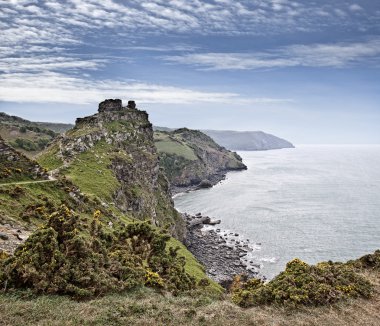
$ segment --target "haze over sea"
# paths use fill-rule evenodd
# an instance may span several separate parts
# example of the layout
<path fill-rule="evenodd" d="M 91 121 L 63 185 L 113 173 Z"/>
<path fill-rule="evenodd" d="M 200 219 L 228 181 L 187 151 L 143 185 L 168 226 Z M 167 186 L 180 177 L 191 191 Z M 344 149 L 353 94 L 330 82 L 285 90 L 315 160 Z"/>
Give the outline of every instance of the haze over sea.
<path fill-rule="evenodd" d="M 241 237 L 257 244 L 256 250 L 248 256 L 262 265 L 261 273 L 270 279 L 284 269 L 286 262 L 296 257 L 310 263 L 328 260 L 343 261 L 372 252 L 380 247 L 380 145 L 301 145 L 294 149 L 251 152 L 239 152 L 248 167 L 248 171 L 228 173 L 226 180 L 212 188 L 178 195 L 174 198 L 176 207 L 181 212 L 195 213 L 199 212 L 223 220 L 218 228 L 239 233 Z"/>

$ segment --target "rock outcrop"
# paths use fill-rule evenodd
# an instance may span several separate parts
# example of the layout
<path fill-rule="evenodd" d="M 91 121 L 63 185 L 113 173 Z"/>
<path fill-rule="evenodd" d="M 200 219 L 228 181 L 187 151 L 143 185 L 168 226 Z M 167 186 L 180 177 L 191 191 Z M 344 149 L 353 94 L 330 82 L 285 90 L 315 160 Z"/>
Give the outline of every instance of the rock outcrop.
<path fill-rule="evenodd" d="M 38 159 L 41 164 L 54 171 L 63 174 L 73 181 L 84 191 L 98 197 L 103 202 L 107 205 L 114 205 L 125 214 L 141 220 L 150 219 L 154 225 L 162 227 L 166 226 L 170 227 L 173 234 L 180 238 L 184 230 L 182 220 L 174 208 L 167 180 L 159 165 L 159 159 L 153 139 L 153 131 L 146 112 L 137 109 L 134 101 L 129 101 L 127 107 L 122 106 L 121 100 L 115 99 L 109 99 L 99 104 L 98 113 L 88 117 L 77 119 L 74 128 L 58 138 Z M 89 177 L 95 178 L 99 185 L 99 189 L 87 181 Z"/>

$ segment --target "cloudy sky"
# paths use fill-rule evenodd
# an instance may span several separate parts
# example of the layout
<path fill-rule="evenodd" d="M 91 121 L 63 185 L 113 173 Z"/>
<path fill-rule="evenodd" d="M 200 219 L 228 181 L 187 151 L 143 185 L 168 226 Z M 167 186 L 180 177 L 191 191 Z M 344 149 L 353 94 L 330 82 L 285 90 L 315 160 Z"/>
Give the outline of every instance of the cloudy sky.
<path fill-rule="evenodd" d="M 296 143 L 380 143 L 380 0 L 155 0 L 151 1 L 129 0 L 0 0 L 0 111 L 39 121 L 73 122 L 76 117 L 95 113 L 98 102 L 106 98 L 135 99 L 139 107 L 148 111 L 153 123 L 160 126 L 244 130 L 263 130 L 288 139 Z"/>

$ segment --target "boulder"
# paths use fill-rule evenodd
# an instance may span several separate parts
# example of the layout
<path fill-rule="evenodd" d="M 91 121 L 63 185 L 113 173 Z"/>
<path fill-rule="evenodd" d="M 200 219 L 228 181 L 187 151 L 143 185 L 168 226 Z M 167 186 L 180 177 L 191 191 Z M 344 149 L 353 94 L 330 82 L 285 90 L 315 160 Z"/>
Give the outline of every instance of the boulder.
<path fill-rule="evenodd" d="M 9 238 L 7 234 L 5 233 L 0 232 L 0 239 L 4 240 L 8 240 Z"/>
<path fill-rule="evenodd" d="M 213 185 L 209 180 L 206 179 L 202 180 L 199 184 L 199 188 L 211 188 Z"/>
<path fill-rule="evenodd" d="M 210 225 L 216 225 L 221 223 L 221 220 L 211 220 L 207 223 Z M 217 232 L 220 232 L 220 229 L 218 229 Z"/>

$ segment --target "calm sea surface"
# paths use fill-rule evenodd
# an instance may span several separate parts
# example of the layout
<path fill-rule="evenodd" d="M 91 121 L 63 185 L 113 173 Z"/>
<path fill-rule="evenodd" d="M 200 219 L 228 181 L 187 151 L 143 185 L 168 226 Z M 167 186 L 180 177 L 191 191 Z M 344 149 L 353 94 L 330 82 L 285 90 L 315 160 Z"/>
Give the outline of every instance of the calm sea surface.
<path fill-rule="evenodd" d="M 175 205 L 180 212 L 195 213 L 199 212 L 222 219 L 221 229 L 239 233 L 241 237 L 256 243 L 255 250 L 250 257 L 260 263 L 262 267 L 261 273 L 270 279 L 285 267 L 286 262 L 296 257 L 300 258 L 310 263 L 326 260 L 342 261 L 360 256 L 380 248 L 380 145 L 303 145 L 293 149 L 254 152 L 239 152 L 248 167 L 248 171 L 228 173 L 226 180 L 212 188 L 175 196 Z"/>

